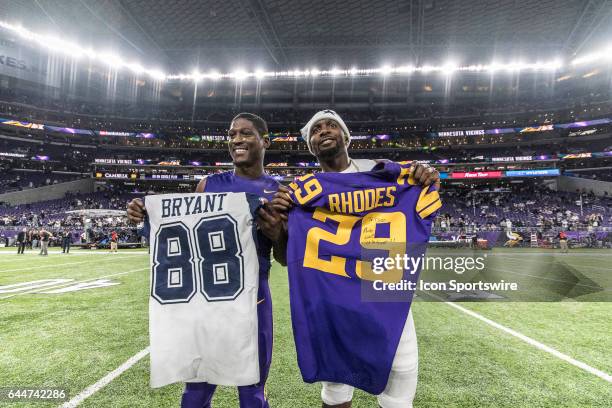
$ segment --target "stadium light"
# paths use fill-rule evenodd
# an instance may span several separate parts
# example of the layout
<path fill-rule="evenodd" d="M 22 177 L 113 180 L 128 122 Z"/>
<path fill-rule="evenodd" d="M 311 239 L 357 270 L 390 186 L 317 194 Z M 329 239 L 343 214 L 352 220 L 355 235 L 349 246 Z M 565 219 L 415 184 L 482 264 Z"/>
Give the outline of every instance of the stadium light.
<path fill-rule="evenodd" d="M 525 64 L 521 62 L 511 62 L 513 63 L 505 64 L 503 65 L 503 69 L 507 71 L 512 72 L 521 71 L 524 67 Z"/>
<path fill-rule="evenodd" d="M 140 69 L 141 65 L 137 63 L 131 63 L 120 56 L 110 52 L 102 53 L 98 53 L 90 48 L 85 48 L 75 43 L 61 39 L 56 36 L 50 35 L 39 34 L 32 32 L 20 25 L 14 25 L 0 20 L 0 27 L 1 27 L 16 34 L 23 39 L 34 43 L 52 52 L 64 54 L 72 58 L 78 59 L 84 55 L 93 60 L 96 60 L 110 66 L 115 69 L 123 68 L 127 68 L 138 73 L 145 73 L 156 79 L 161 80 L 167 79 L 167 75 L 160 70 L 152 70 Z"/>
<path fill-rule="evenodd" d="M 238 81 L 242 81 L 249 77 L 249 73 L 244 70 L 238 70 L 229 75 Z"/>
<path fill-rule="evenodd" d="M 493 73 L 502 69 L 503 69 L 503 64 L 500 63 L 496 61 L 494 61 L 489 64 L 490 65 L 485 66 L 485 68 L 488 72 Z"/>
<path fill-rule="evenodd" d="M 198 82 L 204 79 L 204 75 L 196 69 L 194 69 L 191 75 L 184 75 L 183 77 L 187 79 L 191 79 L 196 82 Z"/>
<path fill-rule="evenodd" d="M 380 72 L 383 76 L 387 76 L 391 74 L 394 71 L 392 67 L 388 65 L 384 65 L 384 66 L 380 68 Z"/>
<path fill-rule="evenodd" d="M 127 66 L 126 67 L 138 75 L 141 74 L 145 72 L 145 70 L 143 66 L 137 63 L 129 63 L 125 65 Z"/>
<path fill-rule="evenodd" d="M 359 68 L 353 67 L 349 69 L 335 66 L 328 70 L 321 70 L 314 68 L 307 70 L 296 69 L 288 71 L 279 71 L 265 72 L 260 69 L 254 72 L 241 70 L 230 73 L 221 73 L 217 71 L 213 71 L 208 74 L 196 73 L 188 74 L 180 73 L 172 75 L 168 75 L 161 70 L 143 68 L 148 65 L 137 61 L 129 61 L 120 55 L 110 52 L 98 52 L 90 47 L 84 47 L 76 43 L 65 40 L 57 36 L 35 33 L 20 25 L 16 25 L 5 21 L 0 21 L 0 27 L 13 33 L 22 39 L 55 53 L 60 53 L 76 59 L 85 57 L 110 66 L 114 69 L 128 69 L 138 75 L 147 75 L 157 80 L 192 80 L 196 81 L 206 78 L 214 80 L 231 79 L 241 81 L 252 76 L 260 80 L 267 77 L 279 78 L 320 77 L 347 77 L 379 75 L 383 76 L 418 73 L 423 74 L 438 72 L 448 75 L 452 74 L 456 71 L 469 72 L 485 72 L 494 73 L 498 71 L 517 73 L 524 71 L 555 71 L 564 67 L 563 59 L 559 58 L 537 61 L 524 61 L 504 62 L 494 61 L 489 64 L 483 65 L 476 64 L 461 66 L 448 62 L 443 65 L 399 66 L 384 65 L 378 68 Z M 612 62 L 612 45 L 590 53 L 578 56 L 569 62 L 571 66 Z"/>
<path fill-rule="evenodd" d="M 217 71 L 212 70 L 208 75 L 208 76 L 211 80 L 216 81 L 222 78 L 221 74 Z"/>
<path fill-rule="evenodd" d="M 87 57 L 91 59 L 95 59 L 97 58 L 97 54 L 96 53 L 93 49 L 89 48 L 84 50 L 85 55 L 87 55 Z"/>
<path fill-rule="evenodd" d="M 46 47 L 53 51 L 62 53 L 67 54 L 74 58 L 80 58 L 85 54 L 85 50 L 78 46 L 78 45 L 67 42 L 59 38 L 52 36 L 47 36 L 45 43 Z"/>
<path fill-rule="evenodd" d="M 159 70 L 145 70 L 145 71 L 147 74 L 155 79 L 160 80 L 164 80 L 168 77 L 167 76 L 163 71 Z"/>
<path fill-rule="evenodd" d="M 430 65 L 425 65 L 417 69 L 417 71 L 419 71 L 423 73 L 427 73 L 438 70 L 436 69 L 438 68 Z"/>
<path fill-rule="evenodd" d="M 396 68 L 395 71 L 397 73 L 403 73 L 408 74 L 413 73 L 416 69 L 416 67 L 408 65 L 406 66 L 401 66 Z"/>
<path fill-rule="evenodd" d="M 118 69 L 120 68 L 125 64 L 123 60 L 117 55 L 111 52 L 105 52 L 100 54 L 99 53 L 98 57 L 100 60 L 114 69 Z"/>
<path fill-rule="evenodd" d="M 560 58 L 556 58 L 548 65 L 547 69 L 552 70 L 558 70 L 563 67 L 563 63 L 561 59 Z"/>
<path fill-rule="evenodd" d="M 457 70 L 465 71 L 470 72 L 481 72 L 485 71 L 489 69 L 489 66 L 485 65 L 471 65 L 469 66 L 457 67 Z"/>
<path fill-rule="evenodd" d="M 337 67 L 333 67 L 330 72 L 330 73 L 332 77 L 336 77 L 344 73 L 346 71 L 341 70 Z"/>
<path fill-rule="evenodd" d="M 455 64 L 452 62 L 447 62 L 446 64 L 441 67 L 441 71 L 444 75 L 448 76 L 452 75 L 455 71 L 459 69 L 459 67 Z"/>
<path fill-rule="evenodd" d="M 612 61 L 612 45 L 607 48 L 590 53 L 576 58 L 571 61 L 571 65 L 582 65 L 598 61 Z"/>

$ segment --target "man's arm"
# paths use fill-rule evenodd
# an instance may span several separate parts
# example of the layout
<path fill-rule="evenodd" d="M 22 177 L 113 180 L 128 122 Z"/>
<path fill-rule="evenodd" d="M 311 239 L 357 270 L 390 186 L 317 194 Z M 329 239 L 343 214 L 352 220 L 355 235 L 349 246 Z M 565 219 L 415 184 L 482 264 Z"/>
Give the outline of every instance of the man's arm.
<path fill-rule="evenodd" d="M 258 211 L 258 216 L 256 220 L 257 224 L 262 232 L 273 242 L 273 256 L 281 265 L 286 266 L 286 253 L 288 237 L 287 232 L 286 221 L 283 221 L 280 213 L 272 208 L 272 207 L 267 201 Z"/>
<path fill-rule="evenodd" d="M 199 181 L 201 182 L 199 182 L 195 192 L 198 193 L 203 193 L 205 189 L 207 179 L 205 178 L 204 178 Z"/>

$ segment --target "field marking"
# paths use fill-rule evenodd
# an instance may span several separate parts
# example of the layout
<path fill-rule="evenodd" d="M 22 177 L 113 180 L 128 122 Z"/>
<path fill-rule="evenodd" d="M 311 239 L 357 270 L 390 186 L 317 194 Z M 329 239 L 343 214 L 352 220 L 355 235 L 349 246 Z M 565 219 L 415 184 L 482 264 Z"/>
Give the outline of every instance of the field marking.
<path fill-rule="evenodd" d="M 61 288 L 61 287 L 73 285 L 79 283 L 84 283 L 110 277 L 123 275 L 134 272 L 145 270 L 149 270 L 149 267 L 143 267 L 141 268 L 135 269 L 102 276 L 100 276 L 83 280 L 76 280 L 52 286 L 42 287 L 44 288 L 38 288 L 28 291 L 21 292 L 6 296 L 0 298 L 2 300 L 22 295 L 35 293 L 52 289 Z"/>
<path fill-rule="evenodd" d="M 96 382 L 86 388 L 74 397 L 60 406 L 60 408 L 72 408 L 76 407 L 86 399 L 103 388 L 142 359 L 150 353 L 150 347 L 146 347 L 146 348 L 135 354 L 118 367 Z"/>
<path fill-rule="evenodd" d="M 33 269 L 37 269 L 51 267 L 71 265 L 75 265 L 94 262 L 99 262 L 101 259 L 89 259 L 91 260 L 73 262 L 63 263 L 58 264 L 50 263 L 42 265 L 23 268 L 4 270 L 0 270 L 0 273 L 24 271 Z M 108 258 L 111 259 L 118 260 L 123 259 L 127 259 L 127 257 L 117 257 L 115 258 Z"/>
<path fill-rule="evenodd" d="M 443 301 L 448 305 L 473 317 L 480 320 L 525 342 L 560 359 L 569 363 L 610 383 L 612 383 L 612 375 L 606 373 L 573 358 L 555 349 L 516 331 L 483 316 L 471 310 L 458 305 L 452 302 Z M 428 293 L 428 295 L 441 299 L 439 296 Z"/>

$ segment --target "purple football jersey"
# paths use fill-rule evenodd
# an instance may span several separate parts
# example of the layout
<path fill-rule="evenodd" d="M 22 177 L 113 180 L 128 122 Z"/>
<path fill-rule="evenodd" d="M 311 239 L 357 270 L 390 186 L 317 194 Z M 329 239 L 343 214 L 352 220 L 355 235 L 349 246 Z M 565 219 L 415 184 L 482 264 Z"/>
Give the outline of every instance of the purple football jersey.
<path fill-rule="evenodd" d="M 380 394 L 386 386 L 393 360 L 410 307 L 414 290 L 391 293 L 374 290 L 376 283 L 405 281 L 416 282 L 420 268 L 410 271 L 404 268 L 375 273 L 372 262 L 377 258 L 392 258 L 396 255 L 422 256 L 429 237 L 432 219 L 441 205 L 438 193 L 434 188 L 423 189 L 416 184 L 410 175 L 408 166 L 388 162 L 377 165 L 372 171 L 348 174 L 338 173 L 322 173 L 303 176 L 291 184 L 295 206 L 289 214 L 289 240 L 287 254 L 292 320 L 299 366 L 305 382 L 327 381 L 351 385 L 374 394 Z"/>

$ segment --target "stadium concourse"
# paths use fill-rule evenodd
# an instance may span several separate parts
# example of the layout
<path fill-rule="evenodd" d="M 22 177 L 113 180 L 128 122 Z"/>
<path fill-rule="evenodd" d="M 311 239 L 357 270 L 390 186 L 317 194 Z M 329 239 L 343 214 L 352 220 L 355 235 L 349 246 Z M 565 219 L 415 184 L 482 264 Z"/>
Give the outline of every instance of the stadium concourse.
<path fill-rule="evenodd" d="M 612 2 L 604 0 L 461 0 L 325 0 L 197 0 L 21 0 L 0 3 L 0 407 L 102 407 L 267 408 L 610 407 L 612 399 L 612 273 Z M 439 191 L 422 191 L 405 172 L 409 163 L 419 164 L 425 178 L 439 175 Z M 282 219 L 285 185 L 302 198 L 286 223 Z M 358 212 L 358 198 L 379 197 L 379 182 L 392 201 Z M 166 197 L 151 198 L 147 219 L 133 216 L 141 198 L 173 193 L 172 207 Z M 372 302 L 367 289 L 378 284 L 396 292 Z M 429 249 L 409 258 L 411 240 L 420 240 Z M 403 271 L 402 279 L 374 279 L 384 264 L 383 272 Z M 236 388 L 202 383 L 211 374 Z M 275 204 L 276 211 L 258 201 L 243 192 L 255 193 Z M 179 344 L 160 353 L 160 339 L 172 344 L 180 335 Z M 371 175 L 373 161 L 383 162 L 384 172 Z M 174 211 L 194 202 L 192 213 Z M 326 200 L 329 209 L 307 207 Z M 332 208 L 331 195 L 345 205 Z"/>

